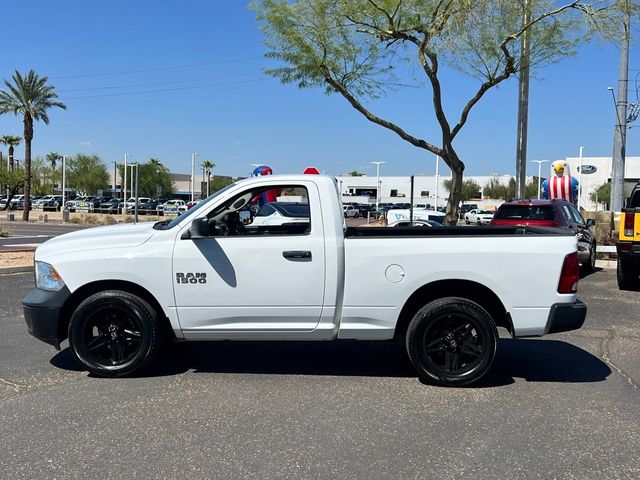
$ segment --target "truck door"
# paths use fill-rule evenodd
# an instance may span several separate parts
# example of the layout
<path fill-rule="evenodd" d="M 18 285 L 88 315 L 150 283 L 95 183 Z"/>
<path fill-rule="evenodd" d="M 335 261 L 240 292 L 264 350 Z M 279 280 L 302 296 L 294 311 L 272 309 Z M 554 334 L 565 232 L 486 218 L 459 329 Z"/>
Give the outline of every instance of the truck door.
<path fill-rule="evenodd" d="M 186 336 L 213 331 L 302 331 L 314 329 L 318 324 L 323 306 L 325 283 L 325 256 L 324 235 L 318 191 L 313 182 L 299 184 L 274 184 L 244 191 L 208 212 L 206 216 L 209 238 L 185 238 L 190 227 L 183 228 L 176 240 L 173 257 L 173 276 L 175 300 L 181 327 Z"/>

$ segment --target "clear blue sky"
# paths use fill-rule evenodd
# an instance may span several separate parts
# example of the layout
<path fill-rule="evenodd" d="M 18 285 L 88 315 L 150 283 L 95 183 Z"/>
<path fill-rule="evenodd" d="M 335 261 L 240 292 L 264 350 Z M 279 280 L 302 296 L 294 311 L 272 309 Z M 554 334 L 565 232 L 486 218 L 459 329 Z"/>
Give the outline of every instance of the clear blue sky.
<path fill-rule="evenodd" d="M 383 175 L 434 174 L 433 155 L 406 144 L 392 133 L 367 121 L 338 95 L 328 96 L 318 89 L 300 90 L 262 74 L 264 46 L 253 14 L 241 0 L 102 1 L 68 0 L 57 2 L 34 0 L 14 3 L 2 23 L 0 78 L 9 78 L 15 68 L 23 72 L 32 69 L 48 77 L 69 109 L 52 111 L 50 125 L 36 124 L 33 155 L 55 151 L 66 154 L 97 153 L 108 163 L 122 160 L 124 152 L 132 154 L 132 160 L 143 161 L 156 156 L 174 172 L 189 172 L 192 151 L 217 164 L 216 174 L 247 175 L 253 162 L 269 164 L 277 174 L 297 172 L 312 164 L 332 175 L 355 170 L 376 174 L 371 161 L 384 160 Z M 615 112 L 608 86 L 617 89 L 618 49 L 610 45 L 595 45 L 583 48 L 578 55 L 538 72 L 531 85 L 528 160 L 576 157 L 581 144 L 587 156 L 611 156 Z M 466 174 L 515 173 L 517 95 L 515 78 L 488 93 L 471 115 L 455 146 L 467 167 Z M 369 105 L 374 112 L 395 121 L 412 134 L 437 143 L 439 137 L 430 105 L 430 91 L 412 89 L 396 92 Z M 448 113 L 459 111 L 462 101 L 470 96 L 477 82 L 450 71 L 442 77 Z M 0 118 L 0 134 L 22 134 L 21 119 L 5 115 Z M 627 155 L 640 155 L 640 127 L 628 131 Z M 632 81 L 640 68 L 637 44 L 632 47 L 630 61 Z M 636 100 L 635 83 L 630 83 L 629 101 Z M 527 171 L 534 174 L 538 167 L 530 163 Z M 17 157 L 24 156 L 20 146 Z"/>

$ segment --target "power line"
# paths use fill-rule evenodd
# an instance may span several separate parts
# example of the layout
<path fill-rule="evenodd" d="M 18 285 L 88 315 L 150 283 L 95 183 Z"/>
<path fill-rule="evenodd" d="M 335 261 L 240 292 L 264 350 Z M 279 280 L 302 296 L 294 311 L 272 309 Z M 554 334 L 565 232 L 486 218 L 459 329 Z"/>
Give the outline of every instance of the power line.
<path fill-rule="evenodd" d="M 81 74 L 48 77 L 51 79 L 60 79 L 79 78 L 94 77 L 118 75 L 122 75 L 136 73 L 140 73 L 156 71 L 171 70 L 204 66 L 216 65 L 232 63 L 237 63 L 256 60 L 265 58 L 262 56 L 258 56 L 254 57 L 250 57 L 202 63 L 181 65 L 141 69 L 124 71 Z"/>
<path fill-rule="evenodd" d="M 264 78 L 233 82 L 227 82 L 212 84 L 195 86 L 150 90 L 144 90 L 132 92 L 126 92 L 94 95 L 71 97 L 62 98 L 66 101 L 78 99 L 96 98 L 120 96 L 167 92 L 172 91 L 186 90 L 231 85 L 235 85 L 258 82 L 270 79 L 266 77 Z"/>
<path fill-rule="evenodd" d="M 249 76 L 256 75 L 254 71 L 253 73 L 241 74 L 225 76 L 197 79 L 173 81 L 161 82 L 145 83 L 121 85 L 116 85 L 97 87 L 70 89 L 56 89 L 56 92 L 80 92 L 85 91 L 108 90 L 124 88 L 142 87 L 162 85 L 181 84 L 187 83 L 209 81 Z"/>

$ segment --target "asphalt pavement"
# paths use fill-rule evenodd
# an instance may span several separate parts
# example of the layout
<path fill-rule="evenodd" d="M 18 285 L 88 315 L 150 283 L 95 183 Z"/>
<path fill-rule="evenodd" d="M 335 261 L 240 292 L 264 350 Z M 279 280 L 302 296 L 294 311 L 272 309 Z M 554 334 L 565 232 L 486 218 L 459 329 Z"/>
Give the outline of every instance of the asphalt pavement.
<path fill-rule="evenodd" d="M 477 387 L 454 389 L 423 385 L 415 376 L 401 344 L 362 342 L 207 342 L 175 345 L 146 377 L 108 380 L 90 377 L 75 364 L 67 348 L 59 352 L 27 335 L 19 300 L 33 286 L 32 274 L 0 276 L 0 426 L 0 478 L 22 479 L 43 478 L 244 478 L 455 479 L 466 478 L 551 479 L 640 479 L 640 292 L 619 292 L 615 284 L 615 270 L 601 270 L 581 280 L 580 297 L 590 306 L 587 321 L 582 330 L 535 339 L 503 339 L 493 371 Z"/>

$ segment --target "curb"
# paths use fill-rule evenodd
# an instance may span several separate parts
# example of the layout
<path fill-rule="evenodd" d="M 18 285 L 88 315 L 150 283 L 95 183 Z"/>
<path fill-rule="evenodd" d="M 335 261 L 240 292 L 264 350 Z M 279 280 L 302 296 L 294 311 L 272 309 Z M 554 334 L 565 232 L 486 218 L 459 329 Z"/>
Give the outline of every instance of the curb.
<path fill-rule="evenodd" d="M 597 259 L 596 262 L 596 267 L 606 269 L 616 269 L 617 267 L 617 260 L 607 260 Z"/>
<path fill-rule="evenodd" d="M 0 267 L 0 275 L 19 273 L 32 272 L 34 268 L 31 264 L 27 266 L 3 267 Z"/>

